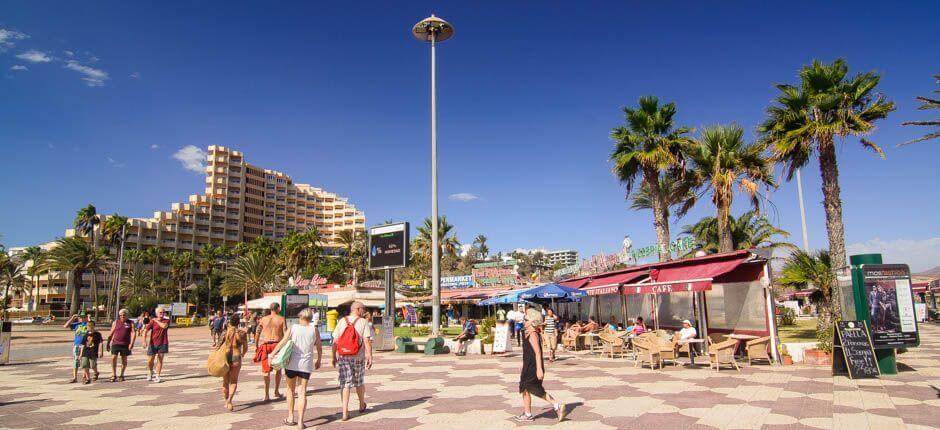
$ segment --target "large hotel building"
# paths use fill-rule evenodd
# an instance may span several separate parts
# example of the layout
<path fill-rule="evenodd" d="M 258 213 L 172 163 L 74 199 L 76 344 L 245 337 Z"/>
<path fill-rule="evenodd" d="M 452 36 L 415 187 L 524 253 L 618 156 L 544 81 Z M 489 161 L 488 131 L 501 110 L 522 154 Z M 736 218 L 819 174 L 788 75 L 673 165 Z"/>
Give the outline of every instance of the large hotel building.
<path fill-rule="evenodd" d="M 345 230 L 365 231 L 365 215 L 344 197 L 307 184 L 296 183 L 286 174 L 247 163 L 242 153 L 222 146 L 209 146 L 207 154 L 205 189 L 202 195 L 190 195 L 187 202 L 172 204 L 171 210 L 155 212 L 153 218 L 131 218 L 124 249 L 160 247 L 167 251 L 195 251 L 207 244 L 231 246 L 239 242 L 248 242 L 260 237 L 278 240 L 291 230 L 305 231 L 316 226 L 323 240 L 321 244 L 328 252 L 340 248 L 337 240 L 339 232 Z M 65 300 L 65 274 L 53 274 L 52 278 L 40 277 L 40 304 Z M 171 267 L 164 265 L 158 269 L 167 273 Z M 68 229 L 65 236 L 75 235 L 74 229 Z M 52 243 L 42 246 L 48 249 Z M 48 288 L 50 280 L 53 288 Z"/>

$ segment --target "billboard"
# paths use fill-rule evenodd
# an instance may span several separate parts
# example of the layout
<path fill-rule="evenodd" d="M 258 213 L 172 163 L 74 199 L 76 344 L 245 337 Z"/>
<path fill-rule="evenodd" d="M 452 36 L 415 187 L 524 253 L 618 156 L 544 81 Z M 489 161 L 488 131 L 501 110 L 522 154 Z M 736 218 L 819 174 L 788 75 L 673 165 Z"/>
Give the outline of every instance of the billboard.
<path fill-rule="evenodd" d="M 872 343 L 875 348 L 897 348 L 909 346 L 917 346 L 919 342 L 918 331 L 911 288 L 910 271 L 906 264 L 866 264 L 861 266 L 865 298 L 868 304 Z"/>
<path fill-rule="evenodd" d="M 474 286 L 474 281 L 472 275 L 461 275 L 459 276 L 449 276 L 440 278 L 440 284 L 441 288 L 466 288 Z"/>
<path fill-rule="evenodd" d="M 409 257 L 408 247 L 409 243 L 409 224 L 406 222 L 373 227 L 369 230 L 369 253 L 368 262 L 370 270 L 378 270 L 385 269 L 402 268 L 407 266 Z"/>

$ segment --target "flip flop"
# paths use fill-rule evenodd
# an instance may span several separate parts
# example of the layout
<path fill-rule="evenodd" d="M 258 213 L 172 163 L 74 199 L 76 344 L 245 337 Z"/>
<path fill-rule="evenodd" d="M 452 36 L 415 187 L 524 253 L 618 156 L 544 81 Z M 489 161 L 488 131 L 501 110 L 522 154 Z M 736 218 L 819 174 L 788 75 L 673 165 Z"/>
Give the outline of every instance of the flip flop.
<path fill-rule="evenodd" d="M 296 425 L 296 422 L 290 421 L 286 418 L 281 421 L 286 425 L 291 426 Z"/>
<path fill-rule="evenodd" d="M 360 406 L 359 411 L 360 413 L 364 413 L 367 409 L 367 404 L 364 404 Z"/>

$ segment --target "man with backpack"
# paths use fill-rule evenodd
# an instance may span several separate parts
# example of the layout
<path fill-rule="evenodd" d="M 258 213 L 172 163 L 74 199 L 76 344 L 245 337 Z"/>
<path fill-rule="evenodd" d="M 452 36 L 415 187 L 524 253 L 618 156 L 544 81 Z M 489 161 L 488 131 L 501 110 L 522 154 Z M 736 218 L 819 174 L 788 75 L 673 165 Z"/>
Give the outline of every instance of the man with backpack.
<path fill-rule="evenodd" d="M 352 303 L 349 315 L 339 320 L 333 333 L 332 362 L 333 367 L 339 367 L 339 384 L 341 389 L 342 405 L 342 421 L 349 420 L 348 406 L 351 389 L 355 388 L 359 402 L 359 413 L 365 412 L 367 405 L 365 401 L 364 369 L 371 369 L 373 359 L 372 354 L 372 334 L 367 321 L 363 316 L 365 312 L 365 307 L 363 303 L 357 301 Z"/>

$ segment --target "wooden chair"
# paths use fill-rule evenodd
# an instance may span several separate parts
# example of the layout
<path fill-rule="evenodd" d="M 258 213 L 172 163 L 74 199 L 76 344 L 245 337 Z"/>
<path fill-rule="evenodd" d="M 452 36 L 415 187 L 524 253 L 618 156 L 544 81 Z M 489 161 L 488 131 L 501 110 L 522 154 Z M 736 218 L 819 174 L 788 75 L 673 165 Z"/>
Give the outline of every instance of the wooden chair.
<path fill-rule="evenodd" d="M 660 349 L 660 356 L 662 361 L 671 361 L 674 366 L 678 366 L 678 362 L 677 357 L 678 357 L 676 345 L 673 341 L 656 336 L 655 340 L 657 345 Z"/>
<path fill-rule="evenodd" d="M 728 339 L 726 334 L 712 333 L 708 335 L 708 345 L 710 346 L 724 341 Z"/>
<path fill-rule="evenodd" d="M 752 360 L 766 360 L 770 364 L 772 363 L 772 359 L 769 354 L 770 336 L 766 336 L 748 341 L 747 340 L 745 348 L 749 367 L 751 364 Z"/>
<path fill-rule="evenodd" d="M 611 358 L 615 358 L 614 354 L 619 352 L 621 359 L 626 354 L 626 349 L 624 340 L 615 333 L 606 331 L 599 334 L 602 347 L 601 354 L 609 354 Z"/>
<path fill-rule="evenodd" d="M 712 344 L 708 352 L 710 362 L 710 366 L 714 366 L 715 371 L 719 371 L 722 364 L 731 364 L 736 370 L 741 371 L 734 357 L 735 350 L 737 349 L 738 341 L 734 339 L 728 339 L 728 340 Z"/>
<path fill-rule="evenodd" d="M 634 367 L 642 366 L 645 363 L 649 363 L 651 370 L 655 369 L 658 364 L 659 369 L 662 369 L 662 360 L 659 346 L 655 344 L 651 339 L 637 337 L 633 342 L 636 356 L 635 357 L 636 361 Z"/>
<path fill-rule="evenodd" d="M 567 350 L 575 350 L 577 347 L 577 342 L 578 336 L 573 334 L 566 330 L 562 335 L 562 346 Z"/>

